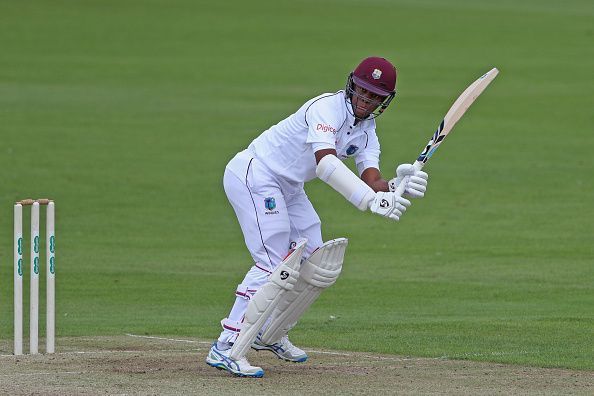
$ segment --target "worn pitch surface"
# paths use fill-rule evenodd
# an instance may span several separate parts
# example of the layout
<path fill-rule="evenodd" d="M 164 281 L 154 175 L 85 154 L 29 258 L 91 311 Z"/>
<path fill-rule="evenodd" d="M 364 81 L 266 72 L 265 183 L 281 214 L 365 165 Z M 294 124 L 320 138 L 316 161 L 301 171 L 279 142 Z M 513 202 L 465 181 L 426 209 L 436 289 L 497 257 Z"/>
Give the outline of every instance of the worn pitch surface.
<path fill-rule="evenodd" d="M 16 357 L 6 354 L 0 356 L 0 393 L 9 394 L 212 394 L 309 394 L 321 392 L 328 394 L 434 393 L 467 394 L 520 393 L 524 394 L 551 393 L 592 394 L 594 390 L 594 372 L 539 368 L 475 362 L 321 350 L 308 350 L 311 359 L 302 365 L 283 362 L 267 353 L 250 352 L 251 364 L 260 364 L 267 373 L 263 379 L 238 378 L 207 366 L 204 361 L 210 342 L 188 339 L 173 339 L 133 335 L 114 337 L 80 337 L 59 339 L 59 352 L 53 355 L 22 356 Z M 1 342 L 0 349 L 4 354 L 11 346 L 6 342 Z"/>

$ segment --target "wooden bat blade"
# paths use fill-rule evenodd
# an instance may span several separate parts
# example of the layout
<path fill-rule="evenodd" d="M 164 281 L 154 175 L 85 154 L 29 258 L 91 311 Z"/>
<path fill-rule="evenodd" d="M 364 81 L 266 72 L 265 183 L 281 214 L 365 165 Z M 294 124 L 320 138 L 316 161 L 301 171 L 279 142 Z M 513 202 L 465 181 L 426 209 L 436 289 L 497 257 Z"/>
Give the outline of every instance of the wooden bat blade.
<path fill-rule="evenodd" d="M 462 92 L 448 111 L 432 137 L 415 162 L 415 166 L 419 169 L 426 163 L 463 115 L 472 104 L 498 74 L 499 72 L 497 68 L 493 68 L 478 79 Z"/>

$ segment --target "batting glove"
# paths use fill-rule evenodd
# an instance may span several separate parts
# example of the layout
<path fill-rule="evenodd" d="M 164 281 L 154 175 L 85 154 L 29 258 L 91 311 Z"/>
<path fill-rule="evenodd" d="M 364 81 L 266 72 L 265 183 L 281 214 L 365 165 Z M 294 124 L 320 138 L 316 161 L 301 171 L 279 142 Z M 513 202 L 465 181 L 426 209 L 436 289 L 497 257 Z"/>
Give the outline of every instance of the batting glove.
<path fill-rule="evenodd" d="M 393 220 L 398 221 L 408 206 L 412 203 L 408 200 L 391 192 L 376 192 L 376 195 L 369 208 L 371 212 L 384 217 L 387 217 Z"/>
<path fill-rule="evenodd" d="M 418 170 L 416 170 L 412 164 L 400 164 L 396 170 L 396 178 L 391 179 L 388 183 L 390 191 L 394 192 L 401 183 L 406 183 L 405 191 L 403 195 L 412 198 L 422 198 L 424 195 L 427 188 L 428 178 L 428 173 Z"/>

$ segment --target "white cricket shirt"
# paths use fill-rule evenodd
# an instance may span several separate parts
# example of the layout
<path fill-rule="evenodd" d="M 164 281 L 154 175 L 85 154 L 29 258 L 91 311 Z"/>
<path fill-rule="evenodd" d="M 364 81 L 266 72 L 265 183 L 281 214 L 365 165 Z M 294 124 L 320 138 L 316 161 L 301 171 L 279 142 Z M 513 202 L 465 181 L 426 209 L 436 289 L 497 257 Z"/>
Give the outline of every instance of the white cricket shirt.
<path fill-rule="evenodd" d="M 368 167 L 379 168 L 380 145 L 375 130 L 375 120 L 363 120 L 354 125 L 356 119 L 346 108 L 351 105 L 345 99 L 345 92 L 342 90 L 335 93 L 325 93 L 309 100 L 295 113 L 266 130 L 249 145 L 248 151 L 268 167 L 272 172 L 290 181 L 301 183 L 316 178 L 316 162 L 314 152 L 323 149 L 336 149 L 338 158 L 342 160 L 353 157 L 360 175 Z"/>

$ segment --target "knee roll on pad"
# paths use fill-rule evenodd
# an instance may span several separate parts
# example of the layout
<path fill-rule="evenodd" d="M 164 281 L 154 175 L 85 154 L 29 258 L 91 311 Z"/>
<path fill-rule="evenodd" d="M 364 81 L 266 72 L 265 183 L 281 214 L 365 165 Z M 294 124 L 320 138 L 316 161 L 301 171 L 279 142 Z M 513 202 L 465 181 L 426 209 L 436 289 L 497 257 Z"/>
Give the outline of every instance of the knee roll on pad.
<path fill-rule="evenodd" d="M 269 318 L 279 301 L 279 296 L 293 289 L 297 281 L 299 274 L 298 270 L 303 252 L 308 239 L 302 239 L 297 242 L 296 246 L 270 276 L 268 282 L 261 287 L 251 298 L 244 317 L 241 330 L 231 350 L 230 357 L 233 359 L 238 360 L 244 357 L 266 320 Z"/>
<path fill-rule="evenodd" d="M 337 268 L 333 269 L 325 269 L 317 266 L 310 261 L 305 261 L 302 265 L 299 272 L 299 277 L 309 284 L 316 287 L 321 288 L 326 288 L 330 286 L 335 283 L 340 273 L 342 268 L 341 266 Z"/>
<path fill-rule="evenodd" d="M 341 271 L 345 252 L 348 242 L 347 238 L 339 238 L 327 242 L 317 250 L 301 265 L 297 282 L 292 290 L 282 294 L 272 314 L 272 319 L 260 337 L 263 342 L 269 344 L 276 342 L 286 334 L 296 323 L 303 314 L 315 301 L 323 290 L 335 283 Z"/>

